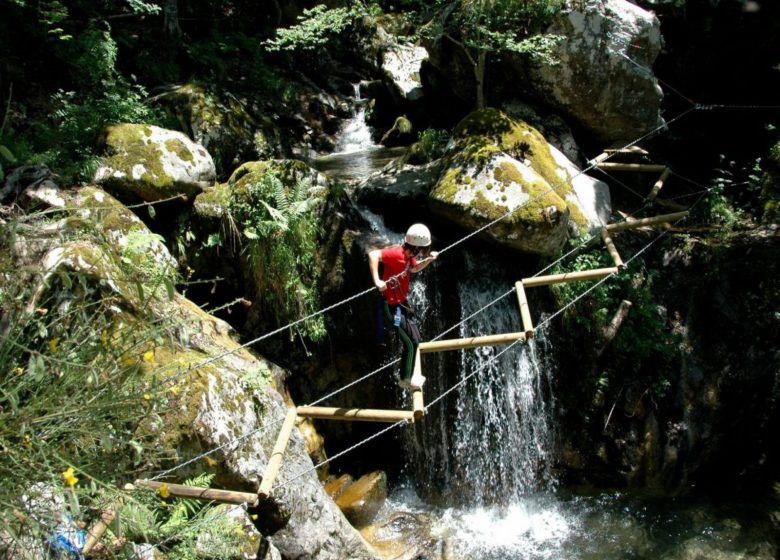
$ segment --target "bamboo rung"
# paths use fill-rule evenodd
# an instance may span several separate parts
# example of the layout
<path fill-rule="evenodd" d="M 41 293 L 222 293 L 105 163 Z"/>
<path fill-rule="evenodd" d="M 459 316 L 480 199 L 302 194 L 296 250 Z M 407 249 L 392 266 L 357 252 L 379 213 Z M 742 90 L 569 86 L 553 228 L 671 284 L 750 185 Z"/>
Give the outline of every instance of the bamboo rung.
<path fill-rule="evenodd" d="M 662 172 L 666 167 L 665 165 L 657 164 L 626 163 L 625 163 L 602 162 L 597 164 L 599 168 L 604 170 L 623 171 L 648 172 Z"/>
<path fill-rule="evenodd" d="M 402 420 L 408 420 L 413 421 L 415 417 L 413 411 L 403 410 L 370 409 L 356 408 L 316 407 L 309 407 L 303 406 L 298 408 L 298 416 L 311 418 L 331 420 L 354 421 L 385 422 L 396 422 Z"/>
<path fill-rule="evenodd" d="M 688 210 L 680 212 L 633 220 L 620 223 L 607 225 L 606 228 L 609 232 L 621 231 L 646 226 L 676 221 L 688 215 Z"/>
<path fill-rule="evenodd" d="M 598 165 L 608 158 L 611 155 L 605 151 L 605 152 L 591 159 L 589 163 L 593 165 Z"/>
<path fill-rule="evenodd" d="M 258 491 L 258 496 L 265 497 L 270 495 L 271 489 L 280 469 L 283 456 L 293 429 L 295 425 L 295 421 L 298 415 L 295 408 L 290 408 L 288 411 L 274 447 L 265 469 Z"/>
<path fill-rule="evenodd" d="M 573 272 L 551 275 L 526 278 L 522 280 L 524 287 L 535 287 L 568 282 L 583 281 L 600 279 L 618 272 L 618 267 L 611 267 L 609 268 L 604 268 Z"/>
<path fill-rule="evenodd" d="M 663 172 L 659 178 L 654 185 L 647 197 L 647 200 L 651 201 L 654 200 L 662 188 L 666 179 L 667 179 L 671 172 L 671 168 L 666 167 Z"/>
<path fill-rule="evenodd" d="M 625 265 L 617 250 L 613 240 L 606 228 L 602 228 L 602 238 L 607 249 L 616 267 L 621 271 L 625 269 Z"/>
<path fill-rule="evenodd" d="M 443 351 L 465 349 L 478 347 L 512 343 L 518 340 L 525 340 L 526 336 L 524 332 L 518 332 L 514 333 L 508 333 L 469 338 L 453 339 L 419 343 L 419 349 L 421 353 L 439 352 Z"/>
<path fill-rule="evenodd" d="M 515 284 L 522 324 L 525 331 L 526 339 L 532 338 L 534 333 L 534 328 L 525 291 L 523 285 L 522 281 L 519 281 Z"/>
<path fill-rule="evenodd" d="M 252 493 L 232 491 L 200 487 L 195 487 L 163 482 L 146 480 L 136 480 L 135 485 L 139 487 L 158 490 L 165 484 L 167 492 L 172 496 L 190 498 L 208 501 L 215 501 L 223 503 L 256 505 L 258 498 L 256 494 Z"/>

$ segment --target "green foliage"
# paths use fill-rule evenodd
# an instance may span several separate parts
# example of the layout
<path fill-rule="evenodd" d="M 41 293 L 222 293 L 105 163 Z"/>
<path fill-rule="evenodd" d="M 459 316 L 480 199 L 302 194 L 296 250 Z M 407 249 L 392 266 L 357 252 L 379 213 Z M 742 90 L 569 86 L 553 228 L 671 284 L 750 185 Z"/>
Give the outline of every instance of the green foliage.
<path fill-rule="evenodd" d="M 355 7 L 347 8 L 328 8 L 323 3 L 310 9 L 305 9 L 302 16 L 298 17 L 298 23 L 288 28 L 277 29 L 276 38 L 266 41 L 265 46 L 270 51 L 301 51 L 311 53 L 327 48 L 330 42 L 344 32 L 347 28 L 353 24 L 359 13 Z"/>
<path fill-rule="evenodd" d="M 161 500 L 160 493 L 141 492 L 135 494 L 134 499 L 124 504 L 118 515 L 119 521 L 118 526 L 123 536 L 131 542 L 147 542 L 155 546 L 171 560 L 185 560 L 203 557 L 194 553 L 197 548 L 209 558 L 225 560 L 240 557 L 244 534 L 243 530 L 236 520 L 224 515 L 224 509 L 214 504 L 194 499 L 178 498 L 166 498 Z M 184 486 L 201 487 L 209 487 L 214 479 L 214 474 L 204 473 L 184 482 Z M 208 537 L 201 540 L 202 536 Z"/>
<path fill-rule="evenodd" d="M 743 211 L 733 206 L 725 191 L 735 183 L 733 173 L 729 170 L 719 168 L 708 191 L 697 205 L 693 207 L 696 217 L 703 222 L 717 227 L 717 231 L 725 233 L 734 229 L 744 217 Z"/>
<path fill-rule="evenodd" d="M 300 180 L 289 188 L 285 187 L 280 179 L 270 173 L 248 186 L 245 196 L 234 197 L 229 204 L 229 213 L 236 227 L 245 240 L 256 289 L 263 295 L 263 305 L 266 311 L 281 324 L 312 313 L 319 308 L 319 299 L 316 287 L 320 273 L 315 258 L 317 247 L 317 222 L 315 208 L 322 200 L 312 190 L 310 180 Z M 302 334 L 318 341 L 326 334 L 322 316 L 301 324 Z"/>
<path fill-rule="evenodd" d="M 450 138 L 449 132 L 445 130 L 435 129 L 426 129 L 421 132 L 419 136 L 419 148 L 428 161 L 432 161 L 443 156 Z"/>
<path fill-rule="evenodd" d="M 669 396 L 671 380 L 677 371 L 681 340 L 671 327 L 663 309 L 658 304 L 654 294 L 654 285 L 657 280 L 657 273 L 645 270 L 640 264 L 635 264 L 631 268 L 605 281 L 569 309 L 564 316 L 567 323 L 588 348 L 593 349 L 601 344 L 603 333 L 623 299 L 630 301 L 633 305 L 611 346 L 610 367 L 602 371 L 594 382 L 597 387 L 619 387 L 624 380 L 646 383 L 657 399 Z M 550 273 L 558 273 L 608 267 L 613 265 L 606 251 L 602 251 L 579 254 L 564 271 L 560 266 Z M 593 286 L 593 281 L 556 284 L 551 287 L 558 305 L 562 306 L 572 301 L 580 294 Z"/>

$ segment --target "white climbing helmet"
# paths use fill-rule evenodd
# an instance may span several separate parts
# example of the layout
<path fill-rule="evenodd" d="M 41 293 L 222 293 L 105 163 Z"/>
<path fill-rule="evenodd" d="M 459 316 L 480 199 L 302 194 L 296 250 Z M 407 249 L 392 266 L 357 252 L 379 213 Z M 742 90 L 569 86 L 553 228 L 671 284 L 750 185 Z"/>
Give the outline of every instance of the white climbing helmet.
<path fill-rule="evenodd" d="M 405 236 L 405 242 L 410 245 L 418 247 L 427 247 L 431 245 L 431 234 L 427 226 L 418 222 L 409 227 Z"/>

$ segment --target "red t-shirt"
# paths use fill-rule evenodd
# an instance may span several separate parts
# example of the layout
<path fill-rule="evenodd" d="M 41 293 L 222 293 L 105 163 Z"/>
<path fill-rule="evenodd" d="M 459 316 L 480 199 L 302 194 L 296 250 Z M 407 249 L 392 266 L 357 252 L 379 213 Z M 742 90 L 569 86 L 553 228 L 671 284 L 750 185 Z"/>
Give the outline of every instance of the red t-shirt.
<path fill-rule="evenodd" d="M 381 250 L 381 262 L 383 265 L 382 280 L 387 282 L 388 279 L 400 273 L 405 272 L 392 281 L 388 282 L 387 288 L 383 293 L 387 303 L 392 305 L 405 302 L 407 295 L 411 273 L 409 269 L 416 266 L 417 262 L 414 257 L 406 258 L 402 246 L 396 245 Z"/>

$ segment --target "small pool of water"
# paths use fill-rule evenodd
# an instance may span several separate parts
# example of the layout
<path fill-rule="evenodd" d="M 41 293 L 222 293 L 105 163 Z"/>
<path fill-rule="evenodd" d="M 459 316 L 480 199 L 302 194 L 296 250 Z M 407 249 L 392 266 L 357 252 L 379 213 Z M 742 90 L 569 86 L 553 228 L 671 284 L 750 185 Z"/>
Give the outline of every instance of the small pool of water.
<path fill-rule="evenodd" d="M 333 180 L 337 180 L 349 183 L 360 181 L 372 173 L 381 169 L 394 159 L 401 156 L 406 151 L 406 147 L 388 148 L 379 146 L 362 150 L 330 154 L 316 159 L 313 165 L 317 170 L 323 173 Z"/>

